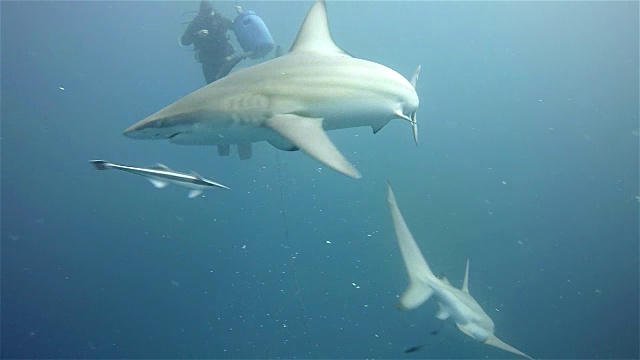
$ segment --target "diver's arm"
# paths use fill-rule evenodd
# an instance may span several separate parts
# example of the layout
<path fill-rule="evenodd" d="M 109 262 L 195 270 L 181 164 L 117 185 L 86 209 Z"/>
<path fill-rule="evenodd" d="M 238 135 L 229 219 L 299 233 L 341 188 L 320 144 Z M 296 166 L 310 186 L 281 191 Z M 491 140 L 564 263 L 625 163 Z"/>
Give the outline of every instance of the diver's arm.
<path fill-rule="evenodd" d="M 196 21 L 192 21 L 187 28 L 183 34 L 181 38 L 181 43 L 183 46 L 187 46 L 193 44 L 196 38 L 198 29 L 198 24 Z"/>

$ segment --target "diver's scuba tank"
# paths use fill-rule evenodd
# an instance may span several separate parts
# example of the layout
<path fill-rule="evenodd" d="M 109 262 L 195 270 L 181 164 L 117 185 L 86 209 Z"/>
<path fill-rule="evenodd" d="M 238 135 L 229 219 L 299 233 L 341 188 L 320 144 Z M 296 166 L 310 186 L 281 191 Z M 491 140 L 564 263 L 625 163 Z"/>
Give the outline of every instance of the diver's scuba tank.
<path fill-rule="evenodd" d="M 240 45 L 245 52 L 251 53 L 249 57 L 253 59 L 261 58 L 268 54 L 274 47 L 274 41 L 264 21 L 253 11 L 243 11 L 242 7 L 236 5 L 236 9 L 238 14 L 233 23 L 233 30 Z"/>

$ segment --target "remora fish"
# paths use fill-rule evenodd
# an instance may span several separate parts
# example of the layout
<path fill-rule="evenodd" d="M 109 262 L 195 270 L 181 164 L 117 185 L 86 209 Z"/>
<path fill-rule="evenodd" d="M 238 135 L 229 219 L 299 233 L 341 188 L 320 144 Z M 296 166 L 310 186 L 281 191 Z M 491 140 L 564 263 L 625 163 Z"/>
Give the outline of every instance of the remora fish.
<path fill-rule="evenodd" d="M 221 184 L 212 181 L 204 178 L 195 172 L 188 174 L 178 172 L 173 170 L 162 164 L 158 164 L 155 167 L 147 168 L 134 167 L 110 163 L 102 160 L 92 160 L 90 161 L 97 170 L 102 170 L 115 169 L 146 177 L 156 188 L 164 188 L 170 183 L 191 189 L 188 195 L 189 198 L 194 198 L 202 194 L 203 190 L 214 188 L 222 188 L 230 190 L 230 188 Z"/>
<path fill-rule="evenodd" d="M 453 288 L 445 277 L 441 279 L 437 278 L 424 258 L 409 229 L 398 207 L 392 188 L 389 183 L 388 188 L 388 204 L 392 217 L 397 239 L 409 278 L 409 285 L 400 298 L 399 307 L 404 310 L 415 309 L 432 296 L 436 297 L 439 307 L 436 317 L 441 320 L 445 320 L 451 317 L 460 331 L 478 341 L 521 356 L 531 360 L 531 357 L 498 339 L 494 334 L 495 326 L 493 321 L 485 312 L 474 298 L 470 295 L 468 287 L 469 261 L 467 260 L 465 275 L 461 289 Z"/>
<path fill-rule="evenodd" d="M 190 145 L 217 145 L 219 155 L 228 156 L 230 144 L 238 144 L 240 158 L 250 158 L 252 142 L 267 141 L 278 149 L 290 151 L 301 149 L 312 157 L 339 172 L 354 178 L 361 178 L 360 173 L 339 151 L 324 131 L 363 126 L 371 126 L 375 134 L 394 118 L 404 119 L 412 124 L 414 138 L 417 143 L 416 112 L 420 103 L 415 88 L 419 72 L 419 66 L 410 82 L 395 71 L 377 63 L 352 57 L 334 43 L 329 30 L 325 2 L 320 0 L 310 9 L 289 52 L 276 58 L 230 74 L 186 96 L 125 130 L 124 135 L 137 139 L 167 139 L 172 143 Z"/>

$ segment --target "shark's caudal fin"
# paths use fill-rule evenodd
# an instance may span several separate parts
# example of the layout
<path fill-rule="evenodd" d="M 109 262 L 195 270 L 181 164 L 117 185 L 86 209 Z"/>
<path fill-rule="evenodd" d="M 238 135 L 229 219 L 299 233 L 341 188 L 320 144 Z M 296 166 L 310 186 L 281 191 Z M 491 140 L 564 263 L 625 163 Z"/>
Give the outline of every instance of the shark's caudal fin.
<path fill-rule="evenodd" d="M 392 189 L 390 184 L 388 184 L 388 203 L 394 226 L 398 243 L 400 247 L 407 272 L 409 276 L 410 283 L 407 289 L 401 297 L 399 307 L 407 310 L 416 308 L 426 301 L 432 295 L 433 291 L 429 286 L 427 281 L 437 281 L 437 279 L 429 267 L 406 224 L 398 206 Z"/>
<path fill-rule="evenodd" d="M 111 169 L 110 163 L 106 161 L 102 160 L 91 160 L 90 163 L 98 170 L 106 170 Z"/>
<path fill-rule="evenodd" d="M 535 360 L 532 357 L 507 344 L 502 341 L 494 335 L 491 335 L 484 343 L 498 348 L 521 356 L 531 360 Z"/>
<path fill-rule="evenodd" d="M 411 113 L 412 126 L 412 130 L 415 143 L 418 145 L 418 137 L 417 116 L 417 111 L 412 114 Z M 417 83 L 421 69 L 421 65 L 419 65 L 416 69 L 410 81 L 410 82 L 413 87 L 413 88 L 417 90 Z"/>

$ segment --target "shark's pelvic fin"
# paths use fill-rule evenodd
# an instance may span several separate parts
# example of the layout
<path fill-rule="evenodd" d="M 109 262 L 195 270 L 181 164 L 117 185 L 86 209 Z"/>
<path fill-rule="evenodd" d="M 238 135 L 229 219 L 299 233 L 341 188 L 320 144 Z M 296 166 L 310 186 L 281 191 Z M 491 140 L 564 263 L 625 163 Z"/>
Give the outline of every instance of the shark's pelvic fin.
<path fill-rule="evenodd" d="M 436 318 L 437 318 L 440 320 L 445 320 L 449 318 L 450 316 L 449 312 L 446 311 L 444 307 L 440 304 L 438 304 L 439 306 L 439 310 L 436 314 Z"/>
<path fill-rule="evenodd" d="M 466 293 L 468 294 L 469 292 L 468 285 L 469 267 L 469 259 L 467 259 L 466 266 L 466 268 L 463 283 L 461 290 Z"/>
<path fill-rule="evenodd" d="M 494 335 L 490 335 L 484 343 L 498 348 L 507 351 L 521 356 L 531 360 L 535 360 L 533 358 L 517 349 L 505 343 L 498 338 Z"/>
<path fill-rule="evenodd" d="M 188 197 L 191 199 L 196 197 L 202 194 L 202 190 L 194 189 L 189 192 Z"/>
<path fill-rule="evenodd" d="M 289 52 L 303 51 L 329 53 L 339 54 L 349 56 L 349 54 L 336 45 L 332 39 L 329 30 L 325 0 L 318 0 L 313 6 L 307 15 Z"/>
<path fill-rule="evenodd" d="M 147 178 L 152 184 L 155 187 L 159 189 L 161 189 L 167 186 L 168 184 L 168 183 L 163 181 L 151 178 Z"/>
<path fill-rule="evenodd" d="M 337 171 L 350 177 L 358 179 L 362 177 L 358 171 L 353 165 L 348 162 L 331 141 L 328 137 L 322 126 L 323 119 L 315 118 L 308 118 L 292 114 L 281 114 L 273 117 L 267 120 L 266 125 L 271 129 L 316 159 Z"/>
<path fill-rule="evenodd" d="M 426 301 L 432 296 L 433 292 L 432 288 L 431 288 L 423 282 L 410 280 L 409 286 L 407 288 L 404 293 L 400 296 L 400 300 L 398 306 L 399 310 L 410 310 L 414 309 L 418 307 Z"/>
<path fill-rule="evenodd" d="M 398 207 L 393 191 L 390 184 L 388 184 L 388 202 L 398 242 L 410 281 L 409 287 L 401 297 L 401 307 L 411 309 L 419 306 L 430 297 L 433 291 L 428 285 L 429 280 L 432 282 L 439 281 L 433 273 L 428 265 L 414 239 Z"/>

